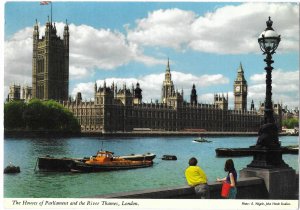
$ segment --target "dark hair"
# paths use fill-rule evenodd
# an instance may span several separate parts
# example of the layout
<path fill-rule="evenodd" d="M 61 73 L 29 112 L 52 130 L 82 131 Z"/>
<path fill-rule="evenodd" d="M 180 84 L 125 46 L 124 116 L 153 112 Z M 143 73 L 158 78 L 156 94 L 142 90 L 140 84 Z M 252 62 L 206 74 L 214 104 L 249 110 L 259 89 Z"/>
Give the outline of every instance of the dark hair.
<path fill-rule="evenodd" d="M 227 172 L 229 172 L 235 170 L 234 164 L 232 159 L 230 159 L 226 160 L 224 171 L 225 170 Z"/>
<path fill-rule="evenodd" d="M 195 157 L 191 157 L 193 158 L 190 158 L 189 163 L 190 166 L 196 166 L 198 161 L 197 160 Z"/>

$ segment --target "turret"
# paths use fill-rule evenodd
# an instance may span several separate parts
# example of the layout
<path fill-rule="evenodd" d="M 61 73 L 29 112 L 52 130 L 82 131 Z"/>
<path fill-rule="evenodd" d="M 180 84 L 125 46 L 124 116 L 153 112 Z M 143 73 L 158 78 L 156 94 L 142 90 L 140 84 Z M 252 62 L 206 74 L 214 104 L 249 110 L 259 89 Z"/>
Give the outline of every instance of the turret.
<path fill-rule="evenodd" d="M 34 26 L 33 36 L 33 40 L 34 42 L 38 40 L 39 38 L 39 28 L 38 23 L 36 18 L 36 22 Z"/>
<path fill-rule="evenodd" d="M 49 15 L 48 18 L 48 22 L 46 24 L 45 33 L 45 37 L 48 41 L 50 39 L 51 29 L 51 25 L 49 19 Z"/>
<path fill-rule="evenodd" d="M 197 105 L 197 94 L 195 86 L 195 84 L 193 84 L 190 97 L 190 103 L 195 105 L 196 103 Z"/>
<path fill-rule="evenodd" d="M 251 109 L 249 110 L 254 111 L 255 110 L 254 103 L 252 99 L 251 105 Z"/>
<path fill-rule="evenodd" d="M 69 38 L 70 34 L 69 33 L 69 29 L 68 24 L 66 19 L 66 25 L 64 27 L 64 35 L 63 33 L 64 39 L 64 43 L 65 47 L 69 48 Z"/>
<path fill-rule="evenodd" d="M 95 82 L 94 89 L 95 95 L 97 91 L 97 82 Z"/>
<path fill-rule="evenodd" d="M 134 104 L 141 104 L 142 102 L 142 89 L 140 88 L 140 84 L 138 83 L 137 82 L 136 87 L 134 90 Z"/>

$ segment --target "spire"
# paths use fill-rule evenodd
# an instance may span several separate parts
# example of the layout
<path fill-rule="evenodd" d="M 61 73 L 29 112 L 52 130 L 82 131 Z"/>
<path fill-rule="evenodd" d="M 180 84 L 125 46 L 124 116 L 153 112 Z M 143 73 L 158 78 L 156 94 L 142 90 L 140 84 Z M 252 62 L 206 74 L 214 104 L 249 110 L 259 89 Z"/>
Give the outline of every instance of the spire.
<path fill-rule="evenodd" d="M 167 70 L 168 71 L 170 72 L 170 68 L 169 59 L 168 57 Z"/>
<path fill-rule="evenodd" d="M 240 61 L 240 65 L 238 71 L 239 72 L 244 73 L 243 66 L 242 68 L 242 63 Z"/>
<path fill-rule="evenodd" d="M 167 66 L 165 76 L 165 80 L 167 81 L 171 81 L 171 75 L 170 68 L 169 57 L 168 59 Z"/>
<path fill-rule="evenodd" d="M 34 21 L 36 21 L 34 27 L 34 32 L 33 32 L 36 39 L 38 39 L 39 35 L 39 29 L 37 19 Z"/>
<path fill-rule="evenodd" d="M 252 99 L 251 106 L 250 110 L 254 111 L 255 107 L 254 106 L 254 101 Z"/>
<path fill-rule="evenodd" d="M 244 76 L 244 72 L 243 67 L 241 61 L 237 72 L 237 77 L 236 81 L 246 81 Z"/>
<path fill-rule="evenodd" d="M 69 35 L 69 29 L 67 19 L 66 20 L 66 25 L 64 27 L 64 35 Z"/>
<path fill-rule="evenodd" d="M 66 18 L 65 28 L 64 26 L 65 31 L 67 28 L 68 30 L 68 22 Z"/>

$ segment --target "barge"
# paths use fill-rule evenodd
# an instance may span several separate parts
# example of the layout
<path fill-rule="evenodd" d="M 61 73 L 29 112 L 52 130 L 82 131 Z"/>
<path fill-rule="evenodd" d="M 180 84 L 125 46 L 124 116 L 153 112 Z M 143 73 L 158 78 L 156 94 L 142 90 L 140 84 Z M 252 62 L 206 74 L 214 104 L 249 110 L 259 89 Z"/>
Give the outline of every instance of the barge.
<path fill-rule="evenodd" d="M 250 156 L 254 154 L 255 150 L 254 148 L 219 148 L 215 149 L 217 157 L 235 157 Z M 282 154 L 298 154 L 299 152 L 299 146 L 297 145 L 292 145 L 290 146 L 283 146 L 281 147 L 282 151 Z"/>

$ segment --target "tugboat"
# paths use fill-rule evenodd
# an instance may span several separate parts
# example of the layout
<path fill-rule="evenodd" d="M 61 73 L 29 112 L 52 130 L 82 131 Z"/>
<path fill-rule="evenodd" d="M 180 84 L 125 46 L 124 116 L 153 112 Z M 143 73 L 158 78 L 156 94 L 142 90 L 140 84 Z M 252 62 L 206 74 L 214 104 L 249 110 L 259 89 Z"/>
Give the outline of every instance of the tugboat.
<path fill-rule="evenodd" d="M 140 161 L 127 160 L 123 158 L 113 156 L 113 152 L 107 151 L 102 151 L 102 150 L 97 152 L 96 156 L 94 156 L 90 157 L 90 159 L 84 162 L 80 161 L 75 161 L 75 165 L 72 167 L 71 171 L 74 172 L 94 172 L 109 171 L 114 170 L 131 169 L 147 167 L 149 167 L 153 165 L 153 161 L 146 160 Z"/>

